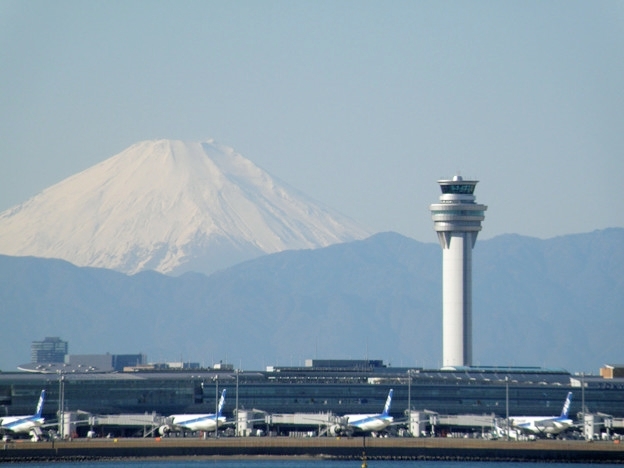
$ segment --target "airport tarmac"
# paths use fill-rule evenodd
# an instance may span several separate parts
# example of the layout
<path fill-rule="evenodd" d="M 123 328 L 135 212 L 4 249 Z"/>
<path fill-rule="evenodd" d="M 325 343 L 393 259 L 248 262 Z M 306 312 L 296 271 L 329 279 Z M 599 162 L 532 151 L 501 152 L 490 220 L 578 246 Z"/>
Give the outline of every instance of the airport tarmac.
<path fill-rule="evenodd" d="M 70 441 L 39 442 L 19 441 L 0 443 L 0 462 L 104 460 L 119 459 L 149 459 L 245 457 L 283 457 L 341 459 L 360 459 L 365 450 L 367 459 L 408 460 L 461 460 L 595 462 L 624 463 L 624 445 L 614 441 L 598 441 L 592 442 L 560 440 L 517 441 L 441 438 L 366 438 L 364 446 L 362 437 L 344 438 L 318 437 L 310 438 L 263 437 L 244 438 L 174 439 L 159 438 L 141 439 L 78 439 Z"/>

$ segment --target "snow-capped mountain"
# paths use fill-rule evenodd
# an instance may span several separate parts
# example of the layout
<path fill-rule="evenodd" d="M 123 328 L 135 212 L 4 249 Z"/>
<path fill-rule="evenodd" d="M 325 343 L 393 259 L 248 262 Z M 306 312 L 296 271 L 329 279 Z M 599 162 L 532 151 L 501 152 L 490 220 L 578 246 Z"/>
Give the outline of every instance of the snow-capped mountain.
<path fill-rule="evenodd" d="M 0 213 L 0 253 L 15 256 L 30 256 L 64 259 L 76 265 L 108 268 L 130 274 L 149 269 L 171 274 L 193 271 L 208 273 L 260 255 L 293 249 L 316 248 L 367 237 L 370 232 L 352 220 L 333 211 L 274 178 L 232 149 L 212 141 L 192 142 L 158 140 L 139 142 L 116 155 L 45 190 L 22 204 Z"/>

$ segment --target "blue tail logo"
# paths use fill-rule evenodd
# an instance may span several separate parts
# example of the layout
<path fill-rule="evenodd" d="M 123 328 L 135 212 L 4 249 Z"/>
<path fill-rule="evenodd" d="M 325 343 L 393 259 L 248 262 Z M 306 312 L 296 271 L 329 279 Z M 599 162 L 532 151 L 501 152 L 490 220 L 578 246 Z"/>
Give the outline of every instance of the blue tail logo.
<path fill-rule="evenodd" d="M 391 404 L 393 392 L 393 389 L 390 389 L 388 394 L 386 402 L 384 408 L 383 413 L 381 413 L 385 416 L 388 416 L 390 411 Z"/>
<path fill-rule="evenodd" d="M 222 394 L 219 401 L 217 417 L 221 417 L 223 408 L 224 406 L 226 393 L 226 389 L 225 388 L 222 392 Z"/>
<path fill-rule="evenodd" d="M 36 410 L 35 417 L 37 418 L 41 418 L 42 414 L 43 407 L 45 399 L 45 394 L 46 392 L 44 388 L 41 393 Z"/>
<path fill-rule="evenodd" d="M 568 419 L 568 415 L 571 404 L 572 396 L 572 392 L 569 392 L 567 395 L 562 411 L 561 416 L 559 417 Z"/>

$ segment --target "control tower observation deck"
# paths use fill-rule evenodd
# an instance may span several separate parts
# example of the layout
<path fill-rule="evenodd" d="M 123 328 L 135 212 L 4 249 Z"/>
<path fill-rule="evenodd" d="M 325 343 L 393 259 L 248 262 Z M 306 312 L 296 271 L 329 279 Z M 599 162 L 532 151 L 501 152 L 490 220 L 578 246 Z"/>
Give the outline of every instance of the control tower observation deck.
<path fill-rule="evenodd" d="M 442 192 L 439 203 L 430 206 L 434 227 L 443 251 L 443 368 L 449 368 L 467 366 L 472 366 L 472 250 L 475 244 L 487 206 L 476 203 L 473 193 L 478 181 L 464 179 L 458 175 L 449 180 L 438 180 Z"/>

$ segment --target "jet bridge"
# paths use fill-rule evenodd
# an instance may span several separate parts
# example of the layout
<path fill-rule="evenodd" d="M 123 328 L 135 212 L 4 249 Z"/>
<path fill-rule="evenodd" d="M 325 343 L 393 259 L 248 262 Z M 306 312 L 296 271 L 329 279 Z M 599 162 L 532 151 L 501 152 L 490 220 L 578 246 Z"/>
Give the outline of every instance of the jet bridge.
<path fill-rule="evenodd" d="M 463 435 L 469 431 L 473 432 L 480 431 L 485 438 L 485 433 L 489 433 L 496 429 L 497 425 L 497 417 L 493 414 L 474 414 L 444 415 L 434 412 L 426 410 L 422 412 L 411 411 L 410 431 L 413 436 L 417 437 L 428 434 L 426 430 L 427 422 L 431 428 L 431 434 L 435 433 L 437 428 L 443 428 L 443 431 L 450 435 L 455 435 L 459 436 Z"/>
<path fill-rule="evenodd" d="M 304 434 L 309 435 L 309 431 L 295 430 L 303 428 L 311 428 L 317 431 L 318 436 L 325 435 L 330 427 L 339 423 L 341 418 L 330 412 L 326 413 L 304 413 L 282 414 L 267 414 L 265 417 L 265 423 L 270 426 L 288 430 L 293 429 L 292 433 L 299 435 Z"/>
<path fill-rule="evenodd" d="M 165 417 L 159 415 L 155 413 L 147 414 L 130 414 L 108 415 L 91 415 L 88 419 L 88 423 L 91 428 L 98 428 L 102 429 L 106 432 L 127 434 L 130 432 L 141 432 L 144 438 L 153 436 L 157 431 L 159 427 L 165 424 Z M 95 436 L 96 431 L 90 429 L 89 434 L 91 437 Z"/>

